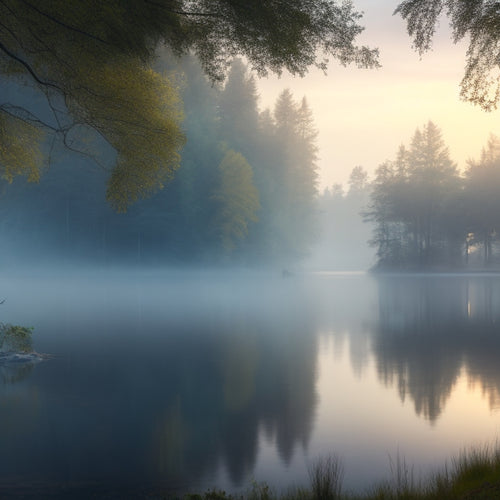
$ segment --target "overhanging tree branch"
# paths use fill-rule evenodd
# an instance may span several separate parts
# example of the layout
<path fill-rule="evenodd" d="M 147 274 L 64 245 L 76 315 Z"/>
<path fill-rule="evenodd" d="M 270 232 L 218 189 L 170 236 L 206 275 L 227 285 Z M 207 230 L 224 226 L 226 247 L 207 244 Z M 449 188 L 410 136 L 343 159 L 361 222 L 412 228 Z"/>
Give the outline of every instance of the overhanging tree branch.
<path fill-rule="evenodd" d="M 46 87 L 50 87 L 56 89 L 61 92 L 63 92 L 63 88 L 54 83 L 46 81 L 39 77 L 33 69 L 28 63 L 18 56 L 12 52 L 0 41 L 0 50 L 4 52 L 10 58 L 23 66 L 38 84 Z"/>
<path fill-rule="evenodd" d="M 67 30 L 72 31 L 86 37 L 107 45 L 111 45 L 106 40 L 90 33 L 82 30 L 74 26 L 70 25 L 43 11 L 37 7 L 26 0 L 22 0 L 22 3 L 26 5 L 29 8 L 58 25 L 62 27 Z"/>
<path fill-rule="evenodd" d="M 9 77 L 23 74 L 22 83 L 39 88 L 44 94 L 53 116 L 36 122 L 35 114 L 23 117 L 42 128 L 44 120 L 52 127 L 51 133 L 61 135 L 64 143 L 73 148 L 73 135 L 82 127 L 90 127 L 116 151 L 117 163 L 109 187 L 109 196 L 121 208 L 161 185 L 160 179 L 171 177 L 179 163 L 179 151 L 185 142 L 180 126 L 182 114 L 177 90 L 171 82 L 152 71 L 151 66 L 159 44 L 164 43 L 176 56 L 190 51 L 198 56 L 207 75 L 213 80 L 223 80 L 233 56 L 246 56 L 252 68 L 262 74 L 269 70 L 278 74 L 285 69 L 302 76 L 312 66 L 326 67 L 325 58 L 329 55 L 344 64 L 352 63 L 365 67 L 377 67 L 377 52 L 354 44 L 362 28 L 359 24 L 360 15 L 348 0 L 256 0 L 249 2 L 238 0 L 108 0 L 104 2 L 81 0 L 0 0 L 0 53 L 3 75 Z M 134 167 L 142 185 L 133 186 L 131 171 Z M 6 109 L 22 117 L 20 109 Z"/>

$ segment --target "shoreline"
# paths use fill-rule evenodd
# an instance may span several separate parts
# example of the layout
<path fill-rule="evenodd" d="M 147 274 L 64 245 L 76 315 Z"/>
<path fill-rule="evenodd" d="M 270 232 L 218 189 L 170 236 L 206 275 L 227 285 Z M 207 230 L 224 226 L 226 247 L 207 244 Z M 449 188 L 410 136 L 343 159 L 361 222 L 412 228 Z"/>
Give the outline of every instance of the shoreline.
<path fill-rule="evenodd" d="M 424 478 L 414 476 L 413 467 L 406 463 L 405 459 L 398 456 L 395 462 L 391 464 L 391 479 L 379 481 L 361 493 L 343 490 L 342 483 L 344 472 L 342 461 L 334 455 L 319 459 L 309 468 L 310 487 L 296 487 L 278 492 L 266 483 L 253 482 L 251 488 L 245 493 L 231 494 L 222 490 L 212 489 L 202 493 L 190 493 L 182 495 L 167 495 L 160 498 L 182 500 L 477 500 L 489 500 L 500 499 L 500 444 L 497 440 L 493 445 L 476 446 L 462 451 L 445 462 L 442 467 Z"/>

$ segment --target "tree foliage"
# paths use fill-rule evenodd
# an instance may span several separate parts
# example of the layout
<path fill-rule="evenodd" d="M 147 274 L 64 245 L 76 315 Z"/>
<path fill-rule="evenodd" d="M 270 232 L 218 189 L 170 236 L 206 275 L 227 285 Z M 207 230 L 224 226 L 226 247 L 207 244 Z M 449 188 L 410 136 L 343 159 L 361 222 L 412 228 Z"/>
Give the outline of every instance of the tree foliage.
<path fill-rule="evenodd" d="M 292 261 L 307 254 L 307 249 L 315 234 L 317 163 L 316 132 L 309 107 L 305 98 L 299 104 L 289 89 L 285 89 L 278 97 L 272 114 L 262 116 L 262 133 L 268 141 L 262 141 L 262 163 L 269 170 L 261 173 L 266 184 L 261 198 L 262 204 L 271 214 L 262 230 L 267 236 L 263 239 L 268 245 L 264 253 L 281 259 L 285 256 Z"/>
<path fill-rule="evenodd" d="M 248 234 L 250 222 L 257 222 L 257 212 L 260 208 L 258 192 L 253 183 L 253 173 L 251 167 L 243 156 L 232 150 L 228 150 L 224 156 L 219 166 L 220 181 L 218 186 L 211 198 L 217 203 L 216 212 L 212 224 L 219 237 L 223 249 L 227 252 L 233 251 L 239 241 L 245 239 Z"/>
<path fill-rule="evenodd" d="M 378 167 L 372 187 L 370 207 L 364 218 L 375 223 L 372 244 L 377 250 L 378 266 L 382 268 L 395 269 L 442 267 L 485 267 L 496 266 L 500 261 L 499 245 L 500 239 L 500 140 L 492 135 L 478 160 L 470 160 L 466 171 L 461 176 L 449 156 L 439 129 L 430 121 L 422 130 L 417 129 L 408 148 L 401 146 L 394 161 L 387 161 Z"/>
<path fill-rule="evenodd" d="M 40 170 L 43 164 L 43 156 L 37 145 L 42 139 L 43 133 L 36 127 L 12 115 L 0 113 L 0 164 L 3 169 L 3 175 L 5 179 L 11 182 L 16 175 L 24 175 L 31 181 L 38 181 Z"/>
<path fill-rule="evenodd" d="M 87 159 L 77 157 L 69 169 L 64 157 L 56 159 L 37 185 L 20 178 L 0 183 L 0 254 L 5 262 L 46 258 L 69 262 L 84 259 L 102 264 L 122 262 L 144 264 L 219 263 L 274 263 L 280 266 L 288 265 L 288 261 L 304 255 L 310 246 L 315 215 L 316 150 L 313 117 L 304 100 L 298 104 L 288 91 L 288 112 L 294 126 L 284 134 L 284 123 L 278 123 L 270 111 L 260 111 L 254 83 L 245 65 L 238 61 L 231 68 L 225 85 L 213 85 L 193 55 L 176 60 L 165 50 L 157 64 L 158 70 L 170 74 L 173 67 L 178 69 L 174 81 L 184 105 L 183 132 L 187 139 L 176 175 L 163 189 L 129 207 L 126 213 L 115 213 L 104 200 L 106 171 L 88 168 Z"/>
<path fill-rule="evenodd" d="M 30 86 L 45 101 L 43 110 L 24 102 L 18 105 L 8 101 L 0 103 L 2 156 L 0 165 L 7 177 L 26 172 L 33 181 L 45 145 L 36 129 L 41 128 L 51 141 L 57 139 L 70 148 L 86 154 L 96 152 L 81 139 L 90 133 L 109 144 L 116 154 L 108 163 L 113 167 L 106 196 L 117 209 L 124 210 L 128 204 L 148 195 L 172 177 L 179 164 L 179 151 L 184 141 L 180 126 L 181 115 L 177 90 L 169 79 L 152 71 L 151 66 L 159 45 L 166 44 L 177 56 L 191 51 L 197 55 L 205 71 L 213 81 L 223 79 L 230 62 L 236 54 L 242 54 L 258 72 L 289 70 L 293 74 L 303 75 L 310 66 L 325 67 L 329 56 L 344 64 L 353 63 L 368 67 L 377 65 L 377 51 L 355 45 L 355 39 L 362 30 L 359 24 L 360 16 L 350 2 L 294 0 L 285 3 L 274 0 L 250 2 L 239 0 L 119 0 L 101 1 L 74 0 L 70 2 L 59 0 L 5 0 L 0 3 L 0 74 L 3 83 Z M 3 152 L 15 132 L 21 131 L 31 146 L 18 155 L 19 143 L 7 153 Z"/>
<path fill-rule="evenodd" d="M 31 142 L 32 159 L 28 163 L 33 165 L 42 151 L 41 137 L 35 129 L 40 128 L 54 139 L 58 139 L 71 149 L 86 153 L 92 150 L 81 140 L 91 131 L 106 141 L 116 153 L 113 170 L 108 185 L 108 199 L 120 210 L 124 210 L 129 203 L 148 195 L 172 175 L 179 163 L 179 150 L 184 140 L 179 126 L 181 118 L 180 105 L 176 90 L 168 80 L 156 73 L 145 64 L 146 48 L 153 50 L 150 33 L 137 33 L 142 25 L 128 18 L 133 13 L 117 4 L 94 2 L 59 2 L 47 1 L 34 3 L 16 0 L 3 2 L 0 6 L 0 64 L 4 79 L 35 87 L 45 99 L 45 108 L 41 110 L 33 106 L 17 105 L 7 102 L 2 103 L 0 110 L 4 123 L 8 119 L 25 123 L 23 142 Z M 17 155 L 13 154 L 2 165 L 6 174 L 16 170 Z M 4 134 L 2 143 L 8 138 Z"/>
<path fill-rule="evenodd" d="M 493 245 L 500 235 L 500 139 L 492 135 L 483 151 L 479 161 L 470 160 L 466 175 L 466 187 L 465 199 L 467 206 L 467 220 L 470 237 L 470 245 L 477 244 L 482 245 L 485 265 L 491 263 L 493 256 Z"/>
<path fill-rule="evenodd" d="M 497 0 L 405 0 L 400 3 L 395 12 L 400 15 L 406 20 L 408 33 L 412 37 L 415 48 L 421 53 L 429 50 L 442 13 L 446 13 L 450 21 L 453 37 L 455 43 L 464 39 L 468 40 L 467 58 L 464 76 L 461 83 L 461 97 L 476 104 L 487 110 L 496 109 L 500 98 L 500 13 Z"/>
<path fill-rule="evenodd" d="M 29 353 L 33 351 L 32 342 L 32 336 L 33 328 L 3 323 L 0 323 L 0 352 L 12 352 Z"/>
<path fill-rule="evenodd" d="M 460 185 L 457 168 L 450 158 L 448 150 L 436 125 L 430 121 L 421 129 L 417 129 L 413 135 L 409 149 L 401 147 L 398 152 L 396 160 L 386 162 L 377 169 L 372 196 L 371 210 L 367 215 L 376 225 L 372 243 L 376 246 L 380 265 L 417 267 L 434 265 L 448 259 L 448 251 L 451 245 L 446 229 L 447 222 L 445 217 L 450 200 Z"/>

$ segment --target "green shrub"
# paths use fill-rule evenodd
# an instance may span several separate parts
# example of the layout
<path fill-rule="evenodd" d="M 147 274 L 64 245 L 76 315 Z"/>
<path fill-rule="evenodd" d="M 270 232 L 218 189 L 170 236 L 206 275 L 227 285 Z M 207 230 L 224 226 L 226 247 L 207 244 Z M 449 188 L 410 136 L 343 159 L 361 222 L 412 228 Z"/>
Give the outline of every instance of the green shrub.
<path fill-rule="evenodd" d="M 32 337 L 33 327 L 26 327 L 4 323 L 0 323 L 0 352 L 15 352 L 28 353 L 33 352 L 32 341 Z"/>

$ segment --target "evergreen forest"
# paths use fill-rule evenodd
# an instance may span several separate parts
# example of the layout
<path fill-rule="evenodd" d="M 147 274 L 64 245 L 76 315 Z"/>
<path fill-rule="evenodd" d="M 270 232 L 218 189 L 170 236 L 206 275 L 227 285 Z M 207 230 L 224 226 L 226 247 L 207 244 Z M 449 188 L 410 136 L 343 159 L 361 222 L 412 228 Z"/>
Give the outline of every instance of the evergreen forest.
<path fill-rule="evenodd" d="M 304 261 L 309 268 L 337 270 L 404 270 L 491 269 L 500 263 L 500 139 L 491 135 L 478 160 L 469 160 L 463 172 L 451 158 L 440 129 L 431 121 L 416 130 L 408 145 L 400 145 L 394 159 L 385 161 L 377 169 L 372 180 L 362 165 L 353 167 L 346 188 L 338 183 L 320 193 L 317 184 L 317 133 L 306 97 L 297 100 L 288 88 L 282 91 L 272 109 L 260 110 L 256 82 L 244 62 L 234 59 L 224 84 L 213 84 L 194 55 L 179 59 L 164 50 L 156 63 L 158 72 L 169 76 L 180 96 L 184 146 L 180 152 L 179 167 L 157 192 L 119 211 L 106 200 L 113 152 L 103 144 L 99 157 L 73 152 L 71 147 L 47 148 L 50 158 L 40 176 L 3 176 L 1 181 L 0 230 L 0 254 L 5 265 L 44 260 L 60 263 L 86 262 L 95 265 L 125 264 L 148 265 L 268 265 L 286 269 Z"/>
<path fill-rule="evenodd" d="M 77 154 L 63 147 L 50 150 L 50 159 L 38 182 L 28 182 L 38 178 L 6 177 L 1 181 L 0 236 L 1 254 L 5 264 L 21 259 L 50 259 L 57 262 L 83 260 L 96 264 L 130 263 L 143 265 L 224 264 L 251 265 L 256 262 L 285 266 L 307 254 L 316 231 L 315 216 L 317 165 L 316 131 L 306 98 L 297 101 L 288 89 L 280 94 L 272 110 L 259 110 L 256 82 L 240 59 L 233 62 L 224 85 L 215 84 L 209 80 L 197 59 L 188 55 L 180 60 L 164 52 L 156 63 L 158 70 L 174 82 L 182 99 L 184 144 L 179 165 L 172 179 L 152 196 L 130 205 L 124 213 L 117 213 L 105 199 L 110 170 L 106 166 L 112 153 L 103 146 L 99 158 Z"/>
<path fill-rule="evenodd" d="M 378 167 L 371 189 L 370 203 L 364 213 L 365 220 L 372 222 L 374 227 L 371 243 L 376 249 L 378 269 L 414 270 L 425 269 L 458 269 L 466 267 L 476 269 L 491 268 L 500 265 L 499 236 L 500 232 L 500 140 L 494 136 L 490 137 L 478 160 L 468 160 L 466 169 L 461 173 L 451 158 L 440 129 L 430 120 L 422 129 L 417 129 L 411 139 L 409 146 L 401 145 L 394 160 L 384 162 Z"/>

